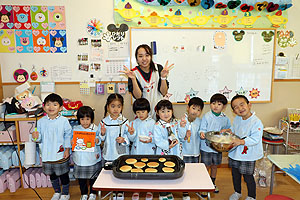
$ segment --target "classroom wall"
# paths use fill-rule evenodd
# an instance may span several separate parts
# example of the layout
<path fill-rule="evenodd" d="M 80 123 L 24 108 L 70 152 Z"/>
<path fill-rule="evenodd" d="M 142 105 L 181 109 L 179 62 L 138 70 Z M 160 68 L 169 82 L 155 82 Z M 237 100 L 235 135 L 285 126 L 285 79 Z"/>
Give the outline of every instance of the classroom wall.
<path fill-rule="evenodd" d="M 5 69 L 12 66 L 18 66 L 19 61 L 26 65 L 32 65 L 33 62 L 40 66 L 54 62 L 56 62 L 62 66 L 67 65 L 76 68 L 78 64 L 76 59 L 77 51 L 77 39 L 87 35 L 85 28 L 88 20 L 94 17 L 103 21 L 105 28 L 108 24 L 113 23 L 113 1 L 103 0 L 89 0 L 87 4 L 83 5 L 84 1 L 74 0 L 70 1 L 64 0 L 54 0 L 42 2 L 45 5 L 63 5 L 66 7 L 68 54 L 49 55 L 35 54 L 32 62 L 32 55 L 20 54 L 8 54 L 0 53 L 0 62 L 2 74 L 2 80 L 11 74 L 4 74 Z M 280 118 L 286 115 L 286 108 L 291 107 L 300 108 L 300 81 L 292 82 L 273 82 L 272 103 L 254 104 L 252 108 L 263 122 L 265 126 L 273 126 L 277 125 Z M 104 107 L 107 95 L 98 95 L 92 94 L 88 96 L 79 94 L 79 85 L 70 84 L 60 85 L 56 85 L 56 92 L 66 98 L 77 100 L 82 100 L 84 104 L 89 105 L 95 108 L 96 116 L 95 122 L 98 124 L 104 113 Z M 287 25 L 287 29 L 293 30 L 295 34 L 295 39 L 300 43 L 300 29 L 299 23 L 300 15 L 300 2 L 295 0 L 293 2 L 294 6 L 289 9 L 289 21 Z M 128 92 L 125 96 L 124 115 L 131 120 L 134 118 L 131 108 L 131 98 Z M 11 4 L 20 5 L 24 4 L 41 5 L 41 1 L 37 0 L 29 0 L 25 2 L 21 2 L 16 0 L 1 0 L 1 4 Z M 285 49 L 277 48 L 275 52 L 283 51 L 288 56 L 296 56 L 300 51 L 300 44 L 292 48 L 290 47 Z M 16 85 L 3 85 L 3 96 L 8 97 L 13 96 Z M 175 114 L 179 119 L 186 110 L 186 105 L 174 105 Z M 229 104 L 225 112 L 232 120 L 234 117 Z M 203 114 L 209 110 L 209 105 L 204 106 Z M 39 85 L 36 89 L 39 96 Z"/>

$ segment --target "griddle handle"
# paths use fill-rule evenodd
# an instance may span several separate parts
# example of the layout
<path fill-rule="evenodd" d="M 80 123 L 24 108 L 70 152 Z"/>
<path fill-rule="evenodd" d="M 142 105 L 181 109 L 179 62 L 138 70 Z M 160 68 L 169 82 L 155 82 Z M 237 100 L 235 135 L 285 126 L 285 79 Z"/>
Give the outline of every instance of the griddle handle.
<path fill-rule="evenodd" d="M 185 166 L 185 164 L 183 160 L 181 159 L 179 160 L 180 168 Z"/>
<path fill-rule="evenodd" d="M 104 167 L 105 170 L 112 170 L 112 169 L 114 165 L 114 163 L 115 161 L 111 162 L 105 162 Z"/>

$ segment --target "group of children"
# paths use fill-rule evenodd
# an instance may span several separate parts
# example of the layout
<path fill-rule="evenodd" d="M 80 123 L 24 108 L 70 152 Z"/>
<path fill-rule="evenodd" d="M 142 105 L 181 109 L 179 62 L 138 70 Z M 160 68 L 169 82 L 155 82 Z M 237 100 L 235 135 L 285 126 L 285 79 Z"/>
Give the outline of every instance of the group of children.
<path fill-rule="evenodd" d="M 204 106 L 202 99 L 198 97 L 194 97 L 188 102 L 186 115 L 179 120 L 175 119 L 172 103 L 168 100 L 160 100 L 155 107 L 156 121 L 148 115 L 151 109 L 149 101 L 144 98 L 137 99 L 133 104 L 133 110 L 137 118 L 130 123 L 122 114 L 124 102 L 122 95 L 117 94 L 110 94 L 107 99 L 104 116 L 98 127 L 93 124 L 94 116 L 93 110 L 87 106 L 81 107 L 77 113 L 78 126 L 73 127 L 74 130 L 96 131 L 95 141 L 96 147 L 94 152 L 73 152 L 74 166 L 74 174 L 79 182 L 81 193 L 81 200 L 96 200 L 96 192 L 91 188 L 101 168 L 101 158 L 105 162 L 113 161 L 122 155 L 130 154 L 135 155 L 139 154 L 176 155 L 180 157 L 187 163 L 199 163 L 199 156 L 209 171 L 212 181 L 215 185 L 217 167 L 222 161 L 222 154 L 211 149 L 205 142 L 205 133 L 211 131 L 232 132 L 241 138 L 233 141 L 234 149 L 229 154 L 229 164 L 232 168 L 233 183 L 235 192 L 230 196 L 228 200 L 237 200 L 241 198 L 241 174 L 247 183 L 248 193 L 246 200 L 252 200 L 256 198 L 256 186 L 253 175 L 256 161 L 263 156 L 262 143 L 261 139 L 263 126 L 260 120 L 251 111 L 251 104 L 245 96 L 237 95 L 231 101 L 231 107 L 237 116 L 232 125 L 228 117 L 222 112 L 226 108 L 227 98 L 221 94 L 214 94 L 210 100 L 210 111 L 203 116 L 202 120 L 199 118 Z M 33 140 L 40 142 L 44 173 L 49 174 L 55 192 L 51 200 L 65 200 L 70 199 L 69 190 L 69 159 L 72 136 L 72 128 L 67 119 L 59 114 L 62 109 L 62 98 L 56 94 L 49 94 L 44 101 L 44 109 L 47 115 L 39 120 L 37 126 L 37 131 L 32 134 Z M 173 200 L 172 193 L 161 192 L 159 196 L 159 200 Z M 114 198 L 118 200 L 124 199 L 124 192 L 114 193 Z M 151 200 L 154 196 L 149 191 L 146 195 L 146 200 Z M 138 200 L 140 193 L 133 193 L 132 200 Z M 190 200 L 188 193 L 184 191 L 183 200 Z M 104 143 L 102 153 L 100 147 L 101 142 Z M 88 196 L 88 181 L 90 186 L 90 193 Z M 215 194 L 220 190 L 215 186 Z M 203 196 L 208 195 L 202 192 Z M 59 178 L 62 186 L 60 187 Z"/>

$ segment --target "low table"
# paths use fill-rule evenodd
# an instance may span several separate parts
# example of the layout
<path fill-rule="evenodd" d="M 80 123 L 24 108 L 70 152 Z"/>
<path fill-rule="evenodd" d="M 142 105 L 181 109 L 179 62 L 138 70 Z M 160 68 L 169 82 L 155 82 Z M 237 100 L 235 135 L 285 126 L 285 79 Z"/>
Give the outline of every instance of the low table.
<path fill-rule="evenodd" d="M 117 178 L 112 174 L 112 170 L 102 170 L 94 184 L 92 189 L 99 191 L 120 191 L 143 192 L 208 192 L 208 199 L 210 199 L 210 192 L 216 190 L 205 166 L 203 163 L 185 163 L 185 170 L 183 176 L 177 179 L 169 180 L 143 180 L 121 179 Z M 100 197 L 101 199 L 101 192 Z"/>
<path fill-rule="evenodd" d="M 267 156 L 268 158 L 272 163 L 271 179 L 270 186 L 270 190 L 269 194 L 272 194 L 273 190 L 274 176 L 275 170 L 275 166 L 276 166 L 281 169 L 284 168 L 289 168 L 290 164 L 294 166 L 297 164 L 299 164 L 300 166 L 300 154 L 296 154 L 292 155 L 269 155 Z M 300 184 L 300 179 L 299 181 L 296 177 L 289 173 L 285 172 L 288 175 L 296 181 L 296 182 Z"/>

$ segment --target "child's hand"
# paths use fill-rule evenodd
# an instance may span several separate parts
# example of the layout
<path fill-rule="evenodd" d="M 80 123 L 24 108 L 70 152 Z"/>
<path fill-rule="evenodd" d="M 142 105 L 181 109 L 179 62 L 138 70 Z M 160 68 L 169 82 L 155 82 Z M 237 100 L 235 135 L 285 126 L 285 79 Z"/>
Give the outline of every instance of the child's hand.
<path fill-rule="evenodd" d="M 184 116 L 181 118 L 180 127 L 185 127 L 187 123 L 187 121 L 186 121 Z"/>
<path fill-rule="evenodd" d="M 205 139 L 205 133 L 203 132 L 200 133 L 200 138 L 203 139 Z"/>
<path fill-rule="evenodd" d="M 125 141 L 126 140 L 122 137 L 117 137 L 116 140 L 117 143 L 124 143 Z"/>
<path fill-rule="evenodd" d="M 133 127 L 133 121 L 130 127 L 127 123 L 126 125 L 128 128 L 128 132 L 131 134 L 129 135 L 133 135 L 135 130 Z"/>
<path fill-rule="evenodd" d="M 152 137 L 149 138 L 151 139 L 144 141 L 146 140 L 140 140 L 140 142 L 145 143 L 152 143 Z"/>
<path fill-rule="evenodd" d="M 174 63 L 168 66 L 168 60 L 167 60 L 165 65 L 162 71 L 161 72 L 161 76 L 162 78 L 166 78 L 168 75 L 171 67 L 174 66 Z"/>
<path fill-rule="evenodd" d="M 177 145 L 178 144 L 178 140 L 176 139 L 177 140 L 173 140 L 171 144 L 169 145 L 169 149 L 170 149 Z"/>
<path fill-rule="evenodd" d="M 236 138 L 236 139 L 233 140 L 232 143 L 234 147 L 237 146 L 246 144 L 245 143 L 245 141 L 241 139 Z"/>
<path fill-rule="evenodd" d="M 39 136 L 39 132 L 38 131 L 34 131 L 32 134 L 32 138 L 35 140 L 37 140 L 37 139 Z"/>
<path fill-rule="evenodd" d="M 125 70 L 121 70 L 120 72 L 124 73 L 127 77 L 131 79 L 135 79 L 136 77 L 133 71 L 129 70 L 124 64 L 123 66 Z"/>
<path fill-rule="evenodd" d="M 226 132 L 231 134 L 232 134 L 232 133 L 231 129 L 223 129 L 219 132 L 222 133 Z"/>
<path fill-rule="evenodd" d="M 98 144 L 99 142 L 99 138 L 95 138 L 95 144 Z"/>
<path fill-rule="evenodd" d="M 70 155 L 70 151 L 69 153 L 70 148 L 66 148 L 64 152 L 64 158 L 68 158 Z"/>
<path fill-rule="evenodd" d="M 104 136 L 106 132 L 106 129 L 104 123 L 101 123 L 100 121 L 101 131 L 101 135 Z"/>

